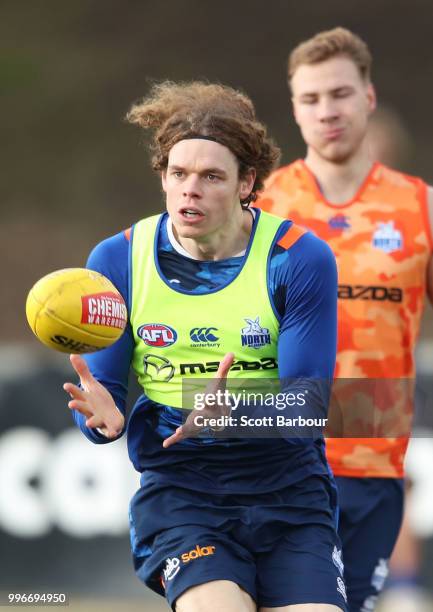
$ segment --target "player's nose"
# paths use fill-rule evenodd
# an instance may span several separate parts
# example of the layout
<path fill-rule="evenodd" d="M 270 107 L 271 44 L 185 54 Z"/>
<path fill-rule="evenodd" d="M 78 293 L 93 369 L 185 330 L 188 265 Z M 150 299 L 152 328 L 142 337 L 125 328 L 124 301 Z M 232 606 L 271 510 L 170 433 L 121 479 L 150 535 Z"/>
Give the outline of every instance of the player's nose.
<path fill-rule="evenodd" d="M 339 112 L 337 107 L 333 100 L 324 96 L 320 100 L 317 106 L 318 119 L 323 122 L 327 122 L 331 121 L 335 119 L 339 116 Z"/>
<path fill-rule="evenodd" d="M 201 195 L 200 178 L 197 174 L 191 173 L 183 183 L 183 195 L 188 198 L 193 197 L 200 197 Z"/>

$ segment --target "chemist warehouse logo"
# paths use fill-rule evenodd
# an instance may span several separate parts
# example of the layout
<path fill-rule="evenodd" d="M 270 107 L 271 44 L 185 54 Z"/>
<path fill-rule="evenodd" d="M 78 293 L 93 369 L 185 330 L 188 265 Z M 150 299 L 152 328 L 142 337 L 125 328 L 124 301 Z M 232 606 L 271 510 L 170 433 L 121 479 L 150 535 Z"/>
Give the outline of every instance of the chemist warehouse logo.
<path fill-rule="evenodd" d="M 86 295 L 81 297 L 82 309 L 81 323 L 105 326 L 123 329 L 126 327 L 127 319 L 127 312 L 126 307 L 122 299 L 113 292 L 103 292 L 101 293 Z"/>
<path fill-rule="evenodd" d="M 176 557 L 166 559 L 165 567 L 163 570 L 163 581 L 171 581 L 177 575 L 181 568 L 181 563 L 183 565 L 197 559 L 214 555 L 216 548 L 215 546 L 203 546 L 197 545 L 195 548 L 180 555 L 180 559 Z"/>

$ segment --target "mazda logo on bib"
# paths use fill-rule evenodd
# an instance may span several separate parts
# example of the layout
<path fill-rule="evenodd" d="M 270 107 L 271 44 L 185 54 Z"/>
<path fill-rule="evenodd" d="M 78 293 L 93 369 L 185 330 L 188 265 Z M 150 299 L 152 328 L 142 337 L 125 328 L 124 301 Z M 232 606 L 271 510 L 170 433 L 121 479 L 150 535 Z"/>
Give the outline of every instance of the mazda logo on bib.
<path fill-rule="evenodd" d="M 169 360 L 161 356 L 150 354 L 146 354 L 143 360 L 144 371 L 152 380 L 162 382 L 167 382 L 171 380 L 175 372 L 175 368 Z"/>

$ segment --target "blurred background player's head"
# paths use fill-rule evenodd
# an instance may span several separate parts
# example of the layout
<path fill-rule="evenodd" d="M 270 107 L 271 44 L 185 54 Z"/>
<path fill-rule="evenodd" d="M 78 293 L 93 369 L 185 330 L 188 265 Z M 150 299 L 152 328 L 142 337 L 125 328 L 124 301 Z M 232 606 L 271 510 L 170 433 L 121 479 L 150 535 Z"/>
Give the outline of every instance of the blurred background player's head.
<path fill-rule="evenodd" d="M 289 56 L 289 84 L 291 89 L 294 115 L 308 149 L 307 156 L 337 164 L 343 163 L 366 150 L 364 146 L 369 116 L 376 106 L 375 92 L 370 80 L 371 56 L 367 46 L 358 36 L 343 28 L 336 28 L 319 34 L 297 46 Z"/>
<path fill-rule="evenodd" d="M 370 83 L 371 77 L 372 56 L 366 43 L 357 35 L 345 28 L 338 27 L 331 30 L 321 32 L 300 44 L 289 55 L 288 68 L 289 86 L 292 87 L 292 79 L 297 70 L 303 65 L 317 65 L 337 57 L 343 57 L 351 60 L 356 67 L 359 75 L 366 85 Z M 371 115 L 369 120 L 367 138 L 371 158 L 398 169 L 403 169 L 409 160 L 411 152 L 411 138 L 402 118 L 395 109 L 381 104 Z"/>
<path fill-rule="evenodd" d="M 253 103 L 245 94 L 226 86 L 201 82 L 179 83 L 165 81 L 154 85 L 148 96 L 138 103 L 133 105 L 126 118 L 129 122 L 154 131 L 153 138 L 150 146 L 152 153 L 152 168 L 160 174 L 166 170 L 171 149 L 182 140 L 201 138 L 213 141 L 228 148 L 237 160 L 241 181 L 254 168 L 255 174 L 255 181 L 250 195 L 242 203 L 256 200 L 256 192 L 263 188 L 263 182 L 278 162 L 280 157 L 280 150 L 267 135 L 266 127 L 257 120 Z"/>
<path fill-rule="evenodd" d="M 396 110 L 388 106 L 380 105 L 370 117 L 367 136 L 368 144 L 371 158 L 394 168 L 404 171 L 409 163 L 413 146 L 412 139 L 408 130 L 402 118 Z"/>
<path fill-rule="evenodd" d="M 340 27 L 330 30 L 324 31 L 301 43 L 289 54 L 288 67 L 289 84 L 297 69 L 302 65 L 310 65 L 317 64 L 336 57 L 345 57 L 351 60 L 357 68 L 362 79 L 367 82 L 370 81 L 370 77 L 372 57 L 367 45 L 360 37 L 347 29 Z"/>

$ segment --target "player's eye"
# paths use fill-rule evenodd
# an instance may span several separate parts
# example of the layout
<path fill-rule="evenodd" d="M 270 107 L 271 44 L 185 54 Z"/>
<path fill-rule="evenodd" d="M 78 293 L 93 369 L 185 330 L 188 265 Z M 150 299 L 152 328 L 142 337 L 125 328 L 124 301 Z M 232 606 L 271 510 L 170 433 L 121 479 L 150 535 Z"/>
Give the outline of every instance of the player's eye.
<path fill-rule="evenodd" d="M 352 90 L 344 88 L 345 89 L 340 89 L 335 91 L 334 93 L 334 97 L 337 98 L 344 98 L 350 96 L 352 92 Z"/>
<path fill-rule="evenodd" d="M 317 102 L 317 98 L 314 96 L 305 96 L 301 98 L 300 102 L 303 104 L 311 105 Z"/>
<path fill-rule="evenodd" d="M 177 178 L 182 178 L 184 173 L 182 172 L 184 171 L 176 170 L 178 171 L 174 171 L 173 170 L 172 175 Z"/>
<path fill-rule="evenodd" d="M 212 182 L 215 182 L 218 178 L 218 176 L 214 174 L 210 173 L 208 173 L 207 176 L 208 180 Z"/>

